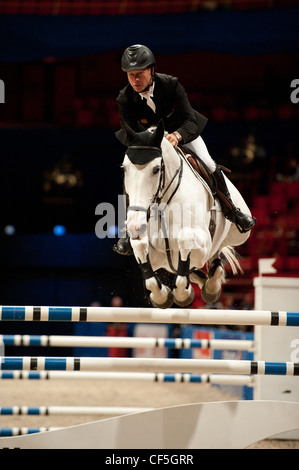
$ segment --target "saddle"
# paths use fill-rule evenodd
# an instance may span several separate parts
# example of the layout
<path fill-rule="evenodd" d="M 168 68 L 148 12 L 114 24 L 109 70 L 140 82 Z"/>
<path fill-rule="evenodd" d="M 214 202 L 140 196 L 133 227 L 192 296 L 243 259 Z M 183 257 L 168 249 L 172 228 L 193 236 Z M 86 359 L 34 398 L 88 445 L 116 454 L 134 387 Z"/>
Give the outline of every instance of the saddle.
<path fill-rule="evenodd" d="M 209 169 L 205 163 L 193 152 L 188 149 L 182 145 L 183 146 L 178 146 L 183 153 L 190 164 L 193 168 L 203 179 L 206 183 L 210 189 L 213 195 L 218 197 L 222 203 L 226 204 L 227 206 L 232 207 L 231 203 L 225 195 L 218 188 L 216 180 L 213 174 Z M 227 173 L 231 173 L 231 170 L 221 165 L 217 165 L 221 170 Z"/>

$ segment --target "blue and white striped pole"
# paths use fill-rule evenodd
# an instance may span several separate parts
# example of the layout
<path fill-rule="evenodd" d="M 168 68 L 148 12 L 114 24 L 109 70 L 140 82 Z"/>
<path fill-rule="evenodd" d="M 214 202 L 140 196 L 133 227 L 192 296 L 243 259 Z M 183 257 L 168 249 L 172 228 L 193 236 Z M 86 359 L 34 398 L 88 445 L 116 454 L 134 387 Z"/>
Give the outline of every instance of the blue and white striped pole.
<path fill-rule="evenodd" d="M 295 376 L 299 375 L 299 363 L 285 362 L 250 361 L 246 360 L 178 359 L 144 358 L 115 358 L 83 357 L 79 358 L 73 357 L 2 357 L 0 364 L 0 370 L 11 370 L 78 371 L 122 371 L 165 372 L 169 373 L 174 372 L 207 373 L 238 374 L 263 375 L 288 375 Z"/>
<path fill-rule="evenodd" d="M 8 437 L 19 436 L 38 433 L 40 432 L 44 432 L 62 429 L 63 428 L 53 427 L 48 428 L 44 427 L 32 428 L 33 427 L 27 428 L 29 427 L 10 427 L 8 428 L 0 428 L 0 437 Z"/>
<path fill-rule="evenodd" d="M 0 321 L 59 321 L 90 322 L 153 323 L 205 324 L 246 325 L 289 326 L 299 326 L 299 313 L 282 311 L 232 310 L 196 309 L 163 309 L 147 308 L 101 307 L 56 307 L 12 306 L 0 306 Z"/>
<path fill-rule="evenodd" d="M 88 372 L 76 371 L 0 371 L 0 380 L 10 380 L 14 379 L 31 380 L 55 380 L 59 379 L 68 380 L 79 380 L 122 381 L 137 381 L 159 383 L 206 383 L 224 385 L 254 386 L 253 376 L 249 375 L 207 374 L 171 373 L 131 372 L 96 372 L 92 371 Z"/>
<path fill-rule="evenodd" d="M 139 413 L 149 411 L 151 411 L 155 408 L 135 407 L 108 407 L 86 406 L 38 406 L 34 407 L 22 406 L 6 406 L 4 407 L 0 407 L 0 415 L 32 415 L 36 416 L 38 415 L 42 416 L 59 415 L 103 415 L 107 416 L 114 415 L 121 415 L 133 413 Z"/>
<path fill-rule="evenodd" d="M 45 335 L 0 335 L 0 344 L 2 339 L 5 346 L 31 346 L 54 347 L 104 347 L 133 348 L 166 348 L 183 349 L 200 348 L 218 350 L 228 349 L 237 350 L 253 351 L 254 347 L 254 341 L 250 340 L 210 339 L 171 338 L 162 338 L 124 337 L 114 337 L 110 336 L 106 337 L 90 336 L 73 336 L 53 335 L 49 336 Z"/>

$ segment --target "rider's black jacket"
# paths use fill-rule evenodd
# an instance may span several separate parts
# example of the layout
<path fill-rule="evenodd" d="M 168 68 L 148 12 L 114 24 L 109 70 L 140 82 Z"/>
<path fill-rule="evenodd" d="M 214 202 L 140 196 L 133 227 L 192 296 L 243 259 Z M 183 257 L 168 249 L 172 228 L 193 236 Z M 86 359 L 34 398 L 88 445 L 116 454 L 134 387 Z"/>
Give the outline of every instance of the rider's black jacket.
<path fill-rule="evenodd" d="M 180 133 L 182 137 L 182 143 L 187 143 L 193 140 L 199 136 L 203 130 L 207 122 L 207 118 L 202 115 L 191 107 L 188 97 L 183 87 L 179 82 L 178 78 L 166 74 L 154 73 L 154 79 L 155 83 L 153 95 L 153 100 L 156 106 L 156 113 L 151 109 L 138 93 L 134 91 L 130 84 L 121 90 L 117 98 L 117 102 L 120 118 L 126 122 L 134 131 L 139 132 L 158 124 L 159 120 L 163 119 L 166 130 L 170 133 L 176 131 Z M 117 138 L 124 144 L 128 145 L 124 132 L 121 130 L 116 133 Z"/>

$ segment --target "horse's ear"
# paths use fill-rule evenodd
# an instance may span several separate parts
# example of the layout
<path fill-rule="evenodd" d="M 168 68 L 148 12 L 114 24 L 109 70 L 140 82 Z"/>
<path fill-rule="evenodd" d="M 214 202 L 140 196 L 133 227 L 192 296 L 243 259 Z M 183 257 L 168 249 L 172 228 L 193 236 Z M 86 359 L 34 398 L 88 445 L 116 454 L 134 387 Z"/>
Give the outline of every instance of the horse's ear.
<path fill-rule="evenodd" d="M 131 142 L 133 139 L 135 135 L 135 131 L 122 119 L 120 119 L 121 125 L 122 128 L 126 135 L 127 141 Z"/>
<path fill-rule="evenodd" d="M 164 123 L 162 119 L 161 118 L 154 133 L 152 139 L 156 146 L 159 147 L 160 147 L 164 134 L 165 128 Z"/>

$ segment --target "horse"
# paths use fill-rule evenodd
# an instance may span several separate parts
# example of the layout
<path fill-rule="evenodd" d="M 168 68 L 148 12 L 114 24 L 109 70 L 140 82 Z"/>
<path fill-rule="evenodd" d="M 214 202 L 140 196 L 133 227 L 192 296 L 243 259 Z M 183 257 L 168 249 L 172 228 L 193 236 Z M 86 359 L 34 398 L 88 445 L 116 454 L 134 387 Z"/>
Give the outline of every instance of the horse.
<path fill-rule="evenodd" d="M 127 216 L 125 224 L 135 258 L 141 269 L 144 285 L 149 294 L 150 301 L 155 308 L 170 308 L 174 302 L 179 307 L 189 306 L 195 297 L 192 283 L 197 283 L 200 288 L 202 299 L 207 303 L 215 303 L 221 295 L 222 284 L 226 282 L 225 270 L 222 259 L 226 259 L 235 275 L 242 271 L 237 254 L 234 247 L 241 245 L 249 238 L 250 232 L 240 233 L 236 226 L 223 215 L 220 204 L 210 188 L 189 163 L 185 155 L 173 147 L 167 139 L 163 121 L 159 121 L 157 127 L 140 132 L 134 132 L 125 122 L 123 128 L 128 144 L 122 165 L 124 176 L 124 190 L 128 199 Z M 239 192 L 229 179 L 225 177 L 233 202 L 245 213 L 250 214 L 250 210 Z M 163 280 L 163 272 L 172 276 L 173 282 L 169 283 Z"/>

